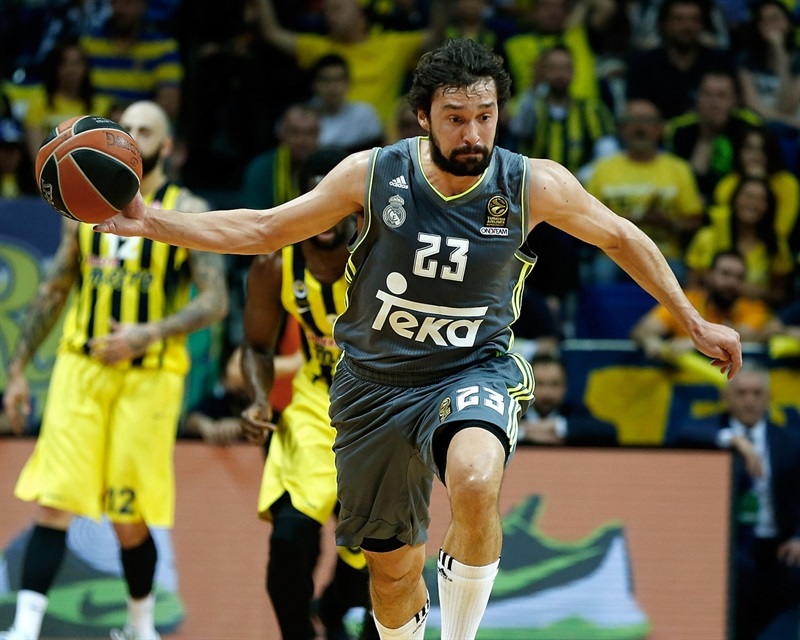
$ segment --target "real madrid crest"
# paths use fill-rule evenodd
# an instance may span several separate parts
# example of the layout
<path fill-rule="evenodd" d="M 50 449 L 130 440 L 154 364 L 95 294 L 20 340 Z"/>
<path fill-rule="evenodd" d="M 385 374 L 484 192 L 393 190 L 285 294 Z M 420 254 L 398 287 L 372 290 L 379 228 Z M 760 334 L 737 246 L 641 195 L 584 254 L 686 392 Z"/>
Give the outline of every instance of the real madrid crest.
<path fill-rule="evenodd" d="M 404 201 L 402 197 L 396 194 L 389 197 L 389 203 L 385 208 L 382 215 L 384 221 L 387 226 L 394 228 L 400 227 L 405 222 L 406 216 L 406 212 L 403 206 L 404 205 Z"/>

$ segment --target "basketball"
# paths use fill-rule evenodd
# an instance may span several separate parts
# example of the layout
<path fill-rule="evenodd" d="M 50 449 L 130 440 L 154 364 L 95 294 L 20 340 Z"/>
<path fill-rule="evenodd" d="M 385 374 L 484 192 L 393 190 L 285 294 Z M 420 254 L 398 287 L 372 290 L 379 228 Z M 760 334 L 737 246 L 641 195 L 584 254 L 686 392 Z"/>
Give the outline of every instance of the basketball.
<path fill-rule="evenodd" d="M 141 155 L 135 142 L 125 129 L 115 122 L 103 117 L 87 115 L 72 118 L 61 123 L 45 138 L 37 154 L 35 166 L 35 175 L 39 189 L 46 201 L 63 216 L 86 223 L 98 223 L 116 214 L 130 202 L 138 191 L 142 174 Z"/>

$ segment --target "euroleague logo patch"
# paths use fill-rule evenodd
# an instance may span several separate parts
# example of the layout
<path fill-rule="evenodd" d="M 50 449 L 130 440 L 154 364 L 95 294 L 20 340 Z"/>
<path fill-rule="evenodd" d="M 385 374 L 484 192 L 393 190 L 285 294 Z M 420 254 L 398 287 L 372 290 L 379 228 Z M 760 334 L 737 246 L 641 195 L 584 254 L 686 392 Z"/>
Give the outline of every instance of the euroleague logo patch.
<path fill-rule="evenodd" d="M 484 224 L 480 229 L 481 235 L 492 236 L 508 236 L 509 233 L 507 219 L 508 218 L 509 204 L 508 200 L 502 195 L 495 195 L 490 198 L 487 204 L 486 215 Z"/>

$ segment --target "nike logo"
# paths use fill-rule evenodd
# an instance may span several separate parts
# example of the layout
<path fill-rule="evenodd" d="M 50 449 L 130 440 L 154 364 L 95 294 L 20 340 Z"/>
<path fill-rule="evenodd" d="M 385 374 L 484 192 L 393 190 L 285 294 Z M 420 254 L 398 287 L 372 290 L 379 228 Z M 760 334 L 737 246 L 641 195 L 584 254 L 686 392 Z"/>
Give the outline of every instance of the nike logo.
<path fill-rule="evenodd" d="M 96 602 L 93 597 L 93 591 L 87 589 L 84 593 L 80 603 L 80 613 L 84 618 L 89 619 L 97 618 L 120 612 L 126 611 L 127 605 L 125 601 Z"/>
<path fill-rule="evenodd" d="M 522 590 L 536 582 L 541 581 L 582 561 L 603 556 L 606 551 L 606 547 L 591 547 L 582 549 L 531 565 L 512 570 L 499 569 L 493 591 L 493 596 L 498 597 Z"/>

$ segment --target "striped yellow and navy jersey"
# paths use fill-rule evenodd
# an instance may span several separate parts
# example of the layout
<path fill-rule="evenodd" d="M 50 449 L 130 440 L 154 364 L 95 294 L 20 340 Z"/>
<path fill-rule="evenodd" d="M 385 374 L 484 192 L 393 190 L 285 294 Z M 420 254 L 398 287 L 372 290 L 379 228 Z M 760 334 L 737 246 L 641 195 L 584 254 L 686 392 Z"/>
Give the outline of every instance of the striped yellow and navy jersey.
<path fill-rule="evenodd" d="M 77 285 L 65 322 L 61 345 L 61 350 L 89 354 L 89 340 L 109 333 L 112 318 L 121 323 L 142 323 L 158 321 L 182 308 L 189 301 L 191 280 L 187 249 L 173 246 L 139 237 L 122 237 L 94 232 L 91 224 L 80 224 L 78 230 L 80 257 L 80 269 Z M 180 373 L 188 372 L 189 360 L 184 335 L 175 335 L 152 344 L 143 356 L 121 366 L 135 366 L 154 369 L 162 368 Z M 173 210 L 183 188 L 173 184 L 168 184 L 146 199 L 148 205 Z"/>
<path fill-rule="evenodd" d="M 344 310 L 347 284 L 344 275 L 332 284 L 322 284 L 307 270 L 302 250 L 299 245 L 290 245 L 282 248 L 282 283 L 281 300 L 284 307 L 300 324 L 304 363 L 301 373 L 313 382 L 321 380 L 330 385 L 335 365 L 342 353 L 333 338 L 333 324 L 339 314 Z"/>
<path fill-rule="evenodd" d="M 89 59 L 91 81 L 96 92 L 101 95 L 109 96 L 123 104 L 127 104 L 140 100 L 153 99 L 157 91 L 164 86 L 179 86 L 183 78 L 183 69 L 177 40 L 151 29 L 146 29 L 139 34 L 136 41 L 129 47 L 121 48 L 107 24 L 94 30 L 81 38 L 81 44 Z"/>
<path fill-rule="evenodd" d="M 528 164 L 526 157 L 495 147 L 489 166 L 473 187 L 455 196 L 444 196 L 428 181 L 421 166 L 419 138 L 404 140 L 373 152 L 367 174 L 364 222 L 347 264 L 348 306 L 335 325 L 335 338 L 350 362 L 358 365 L 364 376 L 379 383 L 415 386 L 447 376 L 465 367 L 509 350 L 512 340 L 511 325 L 519 316 L 524 281 L 536 260 L 525 252 L 528 229 Z"/>

